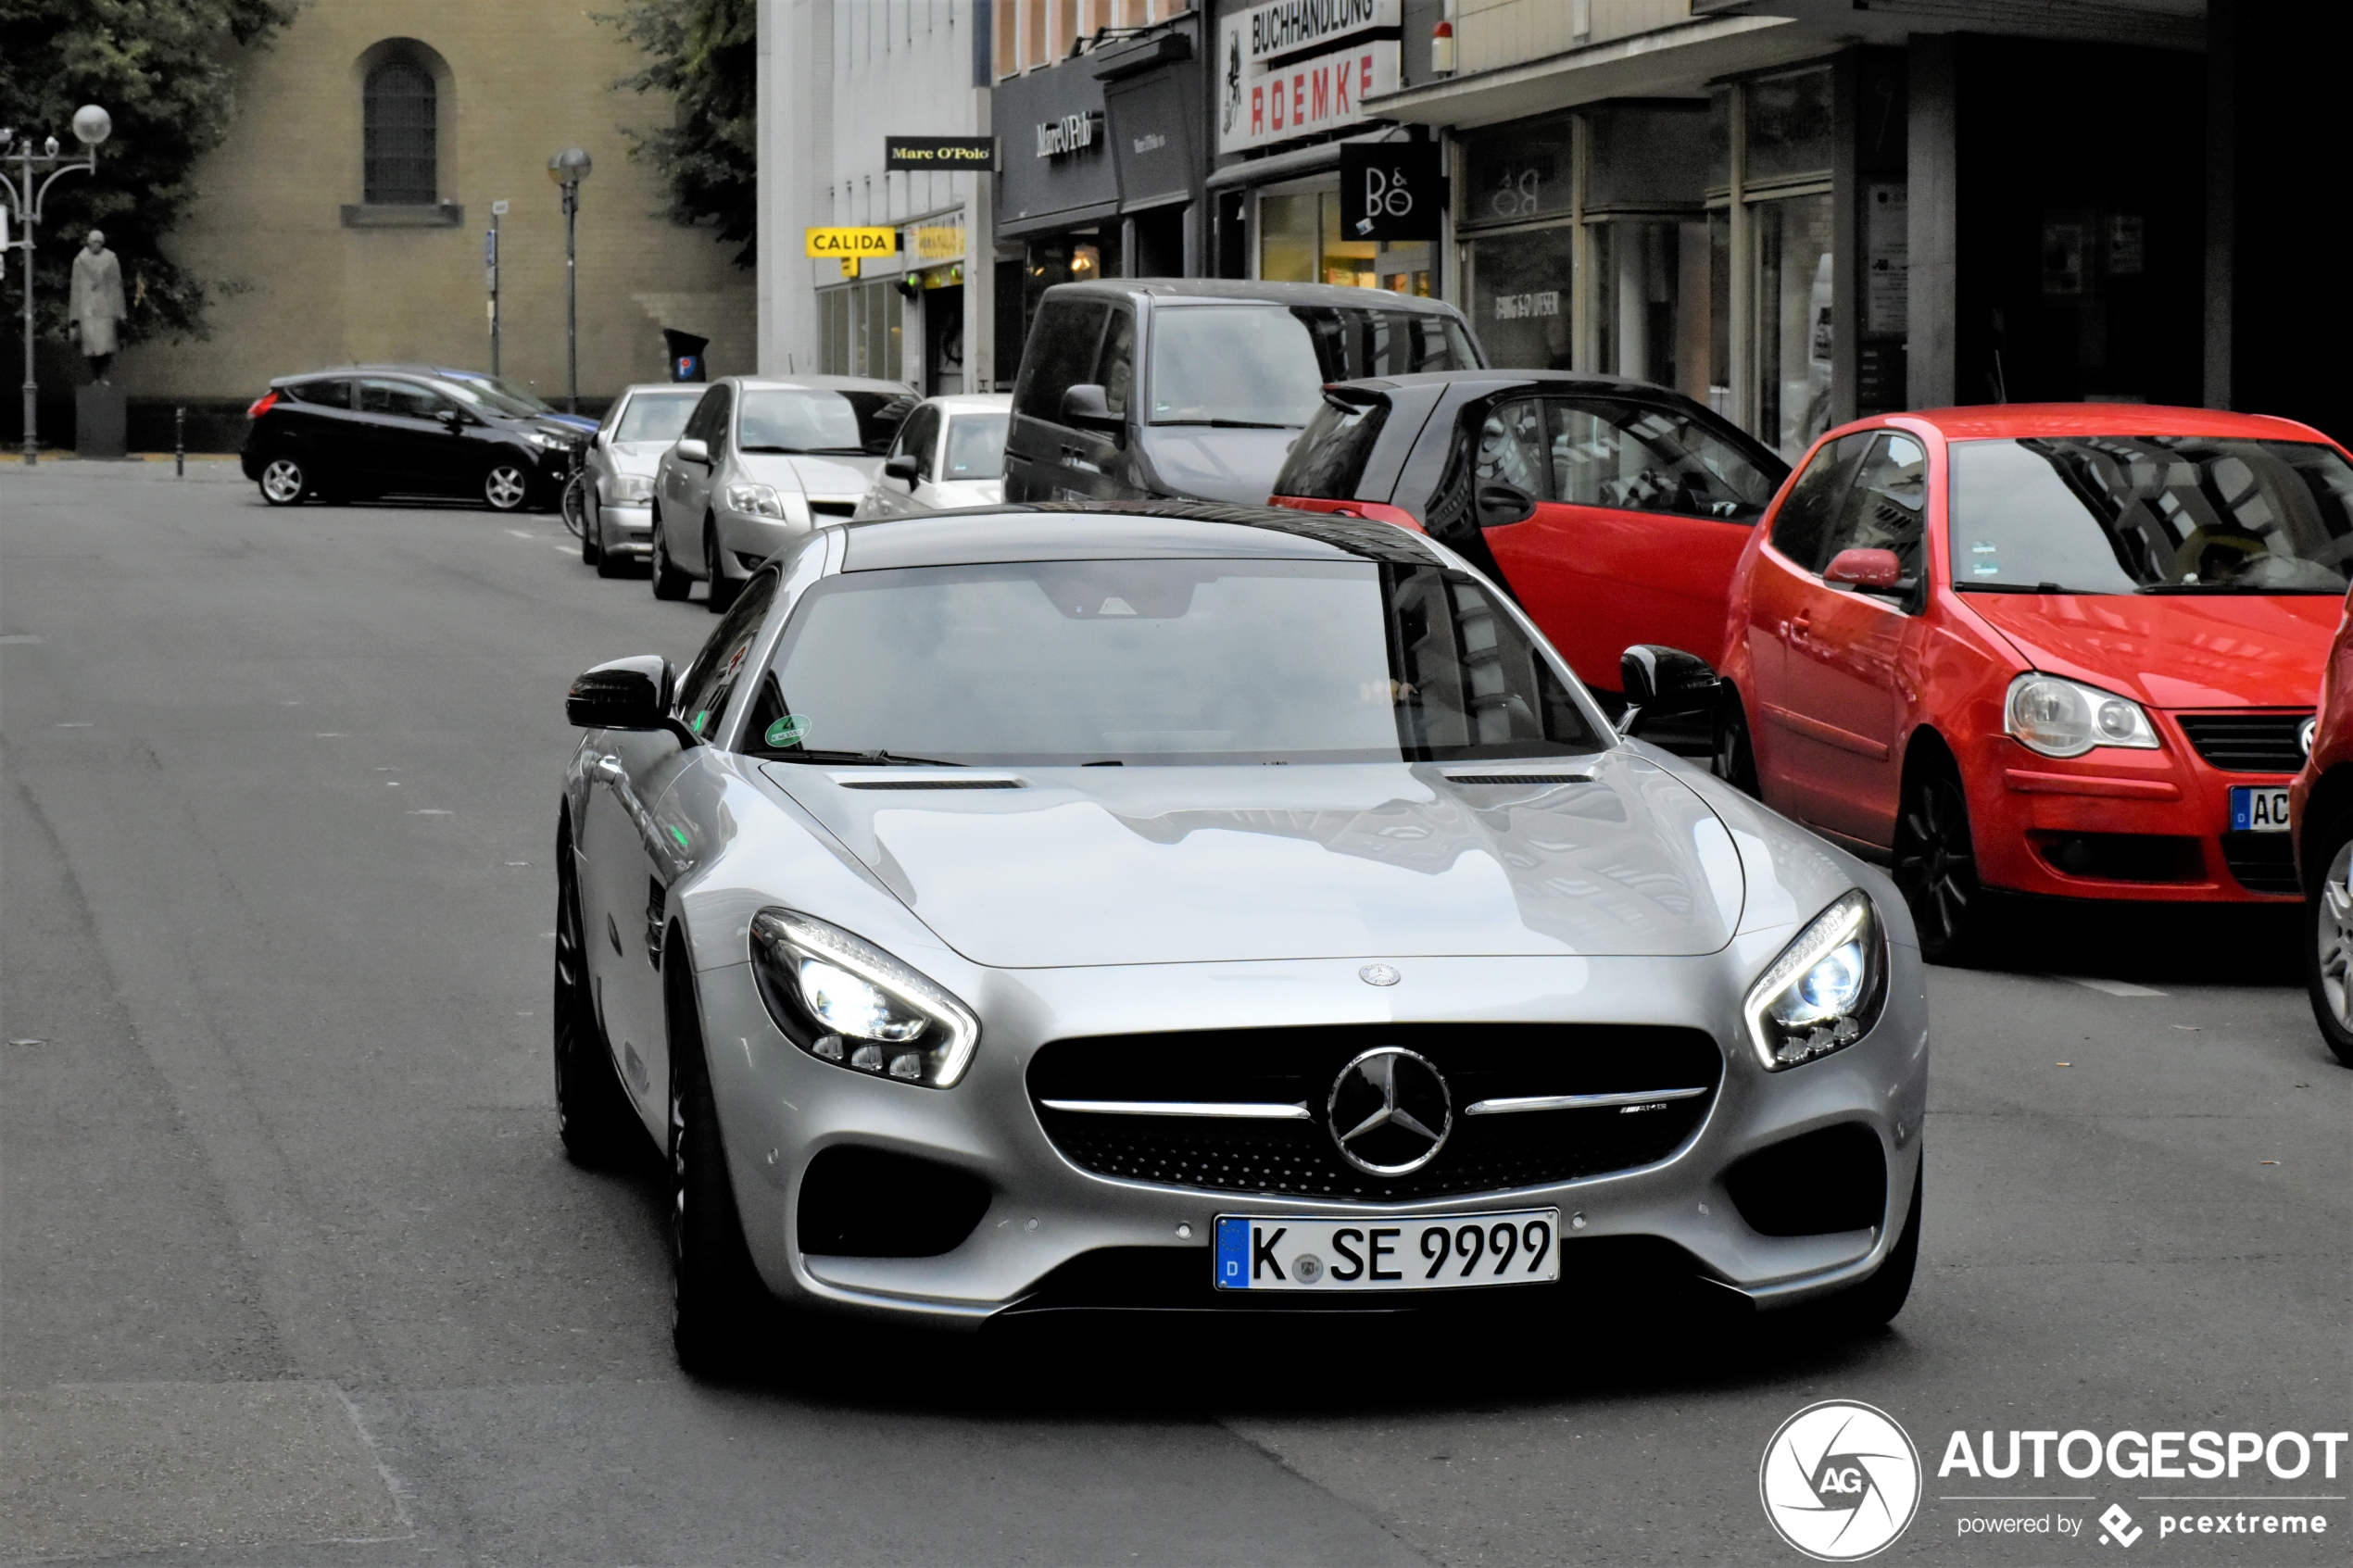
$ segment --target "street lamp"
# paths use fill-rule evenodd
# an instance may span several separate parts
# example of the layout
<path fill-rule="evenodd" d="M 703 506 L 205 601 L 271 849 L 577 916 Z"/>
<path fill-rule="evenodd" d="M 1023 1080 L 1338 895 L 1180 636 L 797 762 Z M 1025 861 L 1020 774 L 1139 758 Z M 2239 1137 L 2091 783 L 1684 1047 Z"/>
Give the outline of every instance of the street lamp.
<path fill-rule="evenodd" d="M 85 105 L 73 115 L 71 132 L 87 151 L 80 160 L 60 160 L 60 144 L 54 135 L 47 137 L 37 153 L 30 136 L 19 143 L 12 129 L 0 128 L 0 163 L 14 161 L 19 167 L 14 178 L 0 172 L 0 187 L 6 188 L 9 207 L 24 234 L 14 245 L 24 251 L 23 350 L 23 459 L 28 467 L 37 463 L 36 402 L 37 398 L 34 344 L 34 251 L 37 228 L 42 220 L 46 195 L 56 179 L 70 171 L 95 172 L 97 146 L 109 137 L 112 127 L 109 113 L 96 105 Z M 37 167 L 49 171 L 36 189 L 32 182 Z M 0 270 L 5 270 L 5 257 L 0 256 Z"/>
<path fill-rule="evenodd" d="M 568 397 L 568 412 L 578 413 L 576 295 L 576 221 L 579 184 L 592 172 L 593 161 L 588 152 L 574 146 L 551 157 L 547 168 L 550 180 L 559 185 L 566 226 Z"/>

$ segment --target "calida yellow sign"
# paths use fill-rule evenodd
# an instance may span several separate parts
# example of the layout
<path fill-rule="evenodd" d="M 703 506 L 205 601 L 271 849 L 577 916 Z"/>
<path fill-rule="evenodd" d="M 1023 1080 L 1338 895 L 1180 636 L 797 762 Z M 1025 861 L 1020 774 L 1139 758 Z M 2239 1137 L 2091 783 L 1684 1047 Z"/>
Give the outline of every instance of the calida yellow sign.
<path fill-rule="evenodd" d="M 812 227 L 806 230 L 806 255 L 812 258 L 856 259 L 894 254 L 898 248 L 898 230 L 893 227 Z"/>

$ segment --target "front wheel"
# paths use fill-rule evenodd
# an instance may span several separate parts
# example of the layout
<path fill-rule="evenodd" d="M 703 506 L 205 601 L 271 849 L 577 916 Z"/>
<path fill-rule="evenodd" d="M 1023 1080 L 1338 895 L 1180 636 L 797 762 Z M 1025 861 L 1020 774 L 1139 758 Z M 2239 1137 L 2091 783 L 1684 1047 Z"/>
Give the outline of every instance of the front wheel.
<path fill-rule="evenodd" d="M 1752 739 L 1740 697 L 1728 690 L 1728 696 L 1716 719 L 1711 770 L 1720 779 L 1751 797 L 1761 799 L 1761 785 L 1754 755 Z"/>
<path fill-rule="evenodd" d="M 1988 897 L 1977 876 L 1967 799 L 1960 777 L 1950 764 L 1940 760 L 1921 766 L 1906 784 L 1897 817 L 1892 874 L 1915 920 L 1921 956 L 1932 963 L 1948 964 L 1965 961 L 1981 947 L 1986 927 Z"/>
<path fill-rule="evenodd" d="M 1925 1164 L 1917 1175 L 1905 1227 L 1878 1271 L 1867 1281 L 1833 1298 L 1828 1305 L 1840 1325 L 1853 1331 L 1876 1329 L 1894 1320 L 1906 1302 L 1916 1276 L 1921 1223 Z"/>
<path fill-rule="evenodd" d="M 2307 894 L 2305 905 L 2307 938 L 2305 944 L 2308 990 L 2314 1015 L 2323 1038 L 2341 1063 L 2353 1067 L 2353 809 L 2328 821 L 2311 849 L 2309 865 L 2320 872 Z"/>
<path fill-rule="evenodd" d="M 712 614 L 722 613 L 730 608 L 740 590 L 741 584 L 726 577 L 714 521 L 707 520 L 704 536 L 704 554 L 709 578 L 707 607 Z"/>
<path fill-rule="evenodd" d="M 486 503 L 494 511 L 513 512 L 521 509 L 528 499 L 531 477 L 519 462 L 502 459 L 493 464 L 484 476 L 482 493 Z"/>
<path fill-rule="evenodd" d="M 281 457 L 269 460 L 258 479 L 258 486 L 264 501 L 274 508 L 297 505 L 310 489 L 309 480 L 304 466 L 294 458 Z"/>
<path fill-rule="evenodd" d="M 585 1168 L 609 1168 L 620 1164 L 639 1148 L 643 1135 L 623 1088 L 597 1014 L 588 973 L 581 897 L 568 834 L 560 835 L 557 846 L 559 905 L 554 969 L 553 1027 L 554 1078 L 560 1135 L 570 1159 Z"/>
<path fill-rule="evenodd" d="M 672 562 L 667 547 L 665 532 L 658 514 L 654 522 L 650 561 L 650 583 L 653 596 L 660 600 L 684 600 L 690 591 L 692 579 Z"/>
<path fill-rule="evenodd" d="M 673 1345 L 682 1368 L 694 1375 L 719 1375 L 733 1370 L 740 1361 L 767 1294 L 749 1258 L 728 1173 L 713 1095 L 691 997 L 673 991 L 670 998 L 672 1194 L 672 1232 L 673 1261 Z"/>

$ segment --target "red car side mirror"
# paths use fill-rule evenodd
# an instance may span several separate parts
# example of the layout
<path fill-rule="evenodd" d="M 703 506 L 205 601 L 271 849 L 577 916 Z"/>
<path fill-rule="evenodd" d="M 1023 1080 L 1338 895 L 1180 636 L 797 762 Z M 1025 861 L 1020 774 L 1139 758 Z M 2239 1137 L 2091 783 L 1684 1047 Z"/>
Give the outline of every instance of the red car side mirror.
<path fill-rule="evenodd" d="M 1831 560 L 1823 573 L 1825 582 L 1851 585 L 1858 588 L 1890 590 L 1900 587 L 1901 565 L 1894 551 L 1879 548 L 1851 548 L 1841 551 Z"/>

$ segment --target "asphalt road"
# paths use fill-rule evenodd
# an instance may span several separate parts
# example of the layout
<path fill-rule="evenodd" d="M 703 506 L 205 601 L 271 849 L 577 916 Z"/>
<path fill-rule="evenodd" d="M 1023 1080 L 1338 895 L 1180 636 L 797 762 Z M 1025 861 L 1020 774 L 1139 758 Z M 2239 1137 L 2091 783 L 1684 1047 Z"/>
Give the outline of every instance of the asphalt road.
<path fill-rule="evenodd" d="M 1592 1320 L 1487 1335 L 1374 1326 L 1284 1338 L 1157 1326 L 956 1338 L 800 1323 L 767 1374 L 735 1387 L 686 1381 L 671 1362 L 658 1177 L 582 1173 L 557 1148 L 547 1061 L 553 834 L 567 680 L 599 659 L 649 649 L 684 661 L 711 618 L 583 569 L 554 520 L 434 508 L 266 509 L 231 468 L 62 464 L 0 470 L 0 1556 L 188 1562 L 1641 1563 L 1800 1562 L 1769 1533 L 1756 1491 L 1760 1452 L 1785 1418 L 1819 1399 L 1869 1400 L 1904 1424 L 1929 1466 L 1919 1513 L 1889 1561 L 2066 1562 L 2113 1550 L 2083 1534 L 1961 1537 L 1969 1517 L 2137 1515 L 2133 1562 L 2344 1562 L 2348 1455 L 2334 1478 L 1975 1482 L 1934 1473 L 1954 1429 L 2344 1431 L 2353 1410 L 2353 1076 L 2325 1055 L 2305 1009 L 2286 922 L 2086 910 L 2023 919 L 2000 965 L 1931 974 L 1935 1033 L 1924 1240 L 1913 1302 L 1891 1332 L 1842 1341 L 1803 1325 L 1660 1323 L 1594 1278 Z M 2329 1536 L 2161 1538 L 2152 1515 L 2174 1506 L 2318 1513 Z M 2150 1495 L 2258 1499 L 2178 1506 Z"/>

